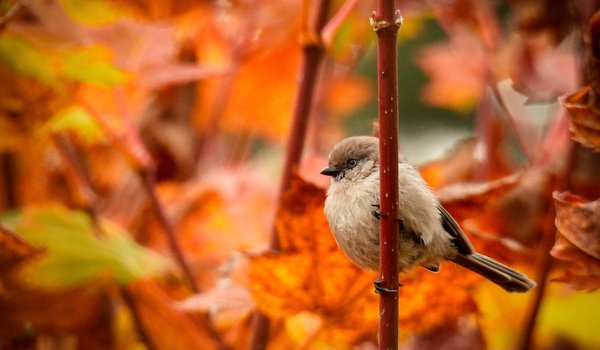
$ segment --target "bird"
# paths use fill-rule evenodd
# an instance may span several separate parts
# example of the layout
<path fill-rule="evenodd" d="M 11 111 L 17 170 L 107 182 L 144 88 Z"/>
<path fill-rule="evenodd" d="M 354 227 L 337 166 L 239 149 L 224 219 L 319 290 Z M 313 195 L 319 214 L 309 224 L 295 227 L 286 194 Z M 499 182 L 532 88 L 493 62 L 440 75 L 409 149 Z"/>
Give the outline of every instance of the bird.
<path fill-rule="evenodd" d="M 461 228 L 438 200 L 418 171 L 399 154 L 398 175 L 398 185 L 399 189 L 397 217 L 399 228 L 398 272 L 407 272 L 416 266 L 421 266 L 433 272 L 439 272 L 441 260 L 449 260 L 486 278 L 509 292 L 527 292 L 536 286 L 535 282 L 520 272 L 476 251 Z M 382 214 L 379 210 L 380 167 L 379 154 L 379 138 L 371 136 L 351 136 L 334 145 L 328 157 L 328 165 L 319 172 L 331 178 L 324 206 L 324 212 L 338 246 L 350 260 L 363 269 L 379 271 L 379 221 Z"/>

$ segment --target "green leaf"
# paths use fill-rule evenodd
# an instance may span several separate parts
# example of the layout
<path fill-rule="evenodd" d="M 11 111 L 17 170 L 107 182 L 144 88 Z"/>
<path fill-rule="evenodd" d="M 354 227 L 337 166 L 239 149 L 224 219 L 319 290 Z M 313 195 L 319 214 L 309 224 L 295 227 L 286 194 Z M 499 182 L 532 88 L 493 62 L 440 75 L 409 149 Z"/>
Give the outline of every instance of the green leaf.
<path fill-rule="evenodd" d="M 68 78 L 82 82 L 96 85 L 109 87 L 126 82 L 131 77 L 127 73 L 119 69 L 112 64 L 112 55 L 108 49 L 100 47 L 88 47 L 74 50 L 65 54 L 64 61 L 64 75 Z"/>
<path fill-rule="evenodd" d="M 0 38 L 0 61 L 4 62 L 12 69 L 24 75 L 32 77 L 45 83 L 55 88 L 59 87 L 59 77 L 58 70 L 55 64 L 55 55 L 49 51 L 46 52 L 35 46 L 27 40 L 21 37 L 8 35 L 2 35 Z"/>
<path fill-rule="evenodd" d="M 24 237 L 30 244 L 47 250 L 42 258 L 26 267 L 23 272 L 24 279 L 32 285 L 51 289 L 64 288 L 82 284 L 101 277 L 114 279 L 120 284 L 126 284 L 136 279 L 159 274 L 168 266 L 166 260 L 150 250 L 138 245 L 124 231 L 104 220 L 100 225 L 103 235 L 100 239 L 94 232 L 94 227 L 89 216 L 82 211 L 73 211 L 60 207 L 39 207 L 37 208 L 28 208 L 11 216 L 3 217 L 2 221 Z"/>
<path fill-rule="evenodd" d="M 86 110 L 79 106 L 74 105 L 61 110 L 53 116 L 49 122 L 49 126 L 52 132 L 58 132 L 69 131 L 73 132 L 85 142 L 86 144 L 91 145 L 99 143 L 106 139 L 105 135 L 101 127 L 96 121 Z"/>

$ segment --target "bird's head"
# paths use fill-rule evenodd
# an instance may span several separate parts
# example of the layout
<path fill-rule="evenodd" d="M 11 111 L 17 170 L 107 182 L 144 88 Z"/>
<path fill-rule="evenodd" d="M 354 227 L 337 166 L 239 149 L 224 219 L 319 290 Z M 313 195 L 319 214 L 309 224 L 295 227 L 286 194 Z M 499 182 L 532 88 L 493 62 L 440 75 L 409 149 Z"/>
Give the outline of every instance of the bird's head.
<path fill-rule="evenodd" d="M 358 181 L 366 178 L 379 171 L 379 142 L 378 138 L 369 136 L 357 136 L 344 139 L 335 145 L 329 155 L 328 160 L 328 166 L 321 170 L 321 174 L 332 177 L 334 182 L 341 181 Z"/>

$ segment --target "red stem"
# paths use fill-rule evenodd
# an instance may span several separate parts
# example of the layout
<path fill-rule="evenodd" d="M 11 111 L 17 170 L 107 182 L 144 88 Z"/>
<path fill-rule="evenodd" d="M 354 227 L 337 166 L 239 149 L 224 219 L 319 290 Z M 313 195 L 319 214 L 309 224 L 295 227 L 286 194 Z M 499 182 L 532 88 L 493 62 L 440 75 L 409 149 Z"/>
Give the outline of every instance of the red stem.
<path fill-rule="evenodd" d="M 300 72 L 300 79 L 294 106 L 292 124 L 289 135 L 284 164 L 278 197 L 278 209 L 281 205 L 281 198 L 290 186 L 292 174 L 296 171 L 300 163 L 305 141 L 310 111 L 312 106 L 316 82 L 324 54 L 324 49 L 321 39 L 321 32 L 326 22 L 331 5 L 331 0 L 321 0 L 316 4 L 317 8 L 314 14 L 311 33 L 304 33 L 304 39 L 302 50 L 302 58 Z M 253 328 L 249 348 L 253 350 L 266 349 L 267 344 L 270 321 L 264 314 L 257 312 L 253 317 Z M 272 250 L 280 250 L 280 242 L 276 231 L 273 226 L 269 247 Z"/>
<path fill-rule="evenodd" d="M 398 258 L 398 244 L 399 228 L 396 219 L 398 207 L 398 117 L 397 98 L 398 94 L 397 77 L 397 54 L 396 43 L 399 26 L 394 0 L 377 0 L 377 12 L 373 15 L 372 23 L 377 35 L 378 60 L 378 108 L 380 159 L 380 210 L 390 215 L 382 215 L 380 222 L 380 278 L 379 285 L 383 291 L 380 295 L 379 311 L 380 316 L 379 331 L 379 349 L 398 349 L 398 287 L 399 283 L 397 262 Z"/>

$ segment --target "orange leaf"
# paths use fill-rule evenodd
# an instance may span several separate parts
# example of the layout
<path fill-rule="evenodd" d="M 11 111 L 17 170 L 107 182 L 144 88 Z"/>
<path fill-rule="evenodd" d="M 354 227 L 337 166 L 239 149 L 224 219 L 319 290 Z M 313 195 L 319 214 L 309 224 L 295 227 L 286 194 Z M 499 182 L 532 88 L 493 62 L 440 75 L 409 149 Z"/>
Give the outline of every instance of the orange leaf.
<path fill-rule="evenodd" d="M 475 283 L 482 278 L 454 264 L 444 263 L 439 275 L 420 269 L 400 280 L 405 287 L 400 288 L 400 329 L 404 332 L 424 333 L 441 326 L 451 324 L 465 315 L 477 312 L 477 306 L 472 296 Z"/>
<path fill-rule="evenodd" d="M 561 103 L 566 107 L 569 112 L 570 129 L 573 134 L 573 139 L 586 147 L 591 148 L 596 152 L 600 152 L 600 116 L 592 106 L 590 86 L 586 86 L 576 93 L 565 97 L 561 99 Z"/>
<path fill-rule="evenodd" d="M 556 214 L 556 226 L 559 232 L 556 243 L 550 252 L 554 257 L 569 262 L 564 276 L 557 279 L 567 282 L 576 289 L 596 290 L 600 285 L 600 201 L 587 202 L 582 198 L 567 192 L 560 193 L 556 192 L 553 195 L 555 200 Z"/>
<path fill-rule="evenodd" d="M 208 331 L 196 325 L 192 320 L 176 307 L 176 304 L 157 285 L 150 281 L 138 281 L 128 286 L 127 291 L 128 297 L 136 311 L 146 335 L 155 349 L 171 349 L 175 350 L 196 349 L 215 349 L 219 348 L 218 343 L 208 336 Z"/>
<path fill-rule="evenodd" d="M 281 245 L 281 252 L 268 252 L 252 257 L 250 267 L 251 289 L 256 303 L 262 311 L 274 317 L 282 317 L 294 315 L 302 311 L 309 311 L 321 315 L 324 319 L 339 328 L 349 328 L 356 329 L 357 324 L 372 329 L 376 324 L 376 311 L 371 315 L 370 322 L 365 321 L 366 315 L 362 312 L 355 316 L 357 309 L 368 303 L 376 300 L 372 294 L 367 292 L 372 288 L 373 275 L 365 273 L 351 263 L 338 248 L 328 226 L 323 210 L 325 195 L 324 191 L 296 177 L 293 181 L 291 189 L 284 195 L 281 208 L 277 218 L 276 226 Z M 376 310 L 376 302 L 372 305 Z M 362 319 L 361 323 L 356 322 Z"/>
<path fill-rule="evenodd" d="M 376 333 L 378 311 L 378 297 L 372 292 L 375 275 L 360 270 L 352 264 L 337 247 L 323 213 L 324 191 L 296 177 L 292 182 L 291 189 L 284 195 L 276 224 L 281 244 L 281 252 L 267 252 L 251 257 L 250 271 L 251 289 L 255 301 L 260 310 L 274 318 L 290 317 L 301 312 L 309 312 L 319 315 L 323 320 L 323 327 L 329 332 L 336 332 L 351 342 Z M 471 288 L 480 278 L 457 267 L 449 266 L 438 275 L 419 269 L 402 280 L 405 285 L 400 291 L 401 309 L 400 314 L 401 330 L 409 332 L 424 332 L 450 322 L 454 322 L 460 317 L 477 309 L 471 295 Z"/>

